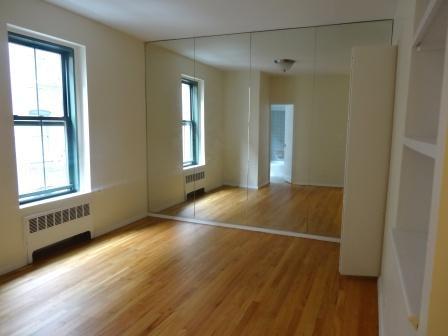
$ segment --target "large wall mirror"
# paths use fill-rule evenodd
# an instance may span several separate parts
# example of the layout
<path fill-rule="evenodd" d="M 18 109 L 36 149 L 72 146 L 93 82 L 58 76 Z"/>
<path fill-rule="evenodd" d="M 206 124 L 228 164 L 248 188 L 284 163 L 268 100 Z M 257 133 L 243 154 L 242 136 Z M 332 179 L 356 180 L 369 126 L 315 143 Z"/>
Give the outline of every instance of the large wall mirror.
<path fill-rule="evenodd" d="M 392 21 L 369 22 L 174 40 L 148 43 L 146 47 L 148 110 L 148 152 L 149 208 L 151 212 L 164 215 L 333 237 L 340 237 L 350 77 L 351 50 L 353 46 L 391 44 Z"/>

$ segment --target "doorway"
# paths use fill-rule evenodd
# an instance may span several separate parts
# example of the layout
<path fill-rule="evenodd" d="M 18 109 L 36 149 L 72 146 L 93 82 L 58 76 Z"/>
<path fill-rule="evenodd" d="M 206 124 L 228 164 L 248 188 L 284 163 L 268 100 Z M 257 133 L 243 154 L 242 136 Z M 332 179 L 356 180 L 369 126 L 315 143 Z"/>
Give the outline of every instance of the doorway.
<path fill-rule="evenodd" d="M 292 183 L 293 143 L 294 133 L 294 105 L 290 104 L 271 104 L 270 141 L 270 183 L 281 183 L 283 182 Z"/>

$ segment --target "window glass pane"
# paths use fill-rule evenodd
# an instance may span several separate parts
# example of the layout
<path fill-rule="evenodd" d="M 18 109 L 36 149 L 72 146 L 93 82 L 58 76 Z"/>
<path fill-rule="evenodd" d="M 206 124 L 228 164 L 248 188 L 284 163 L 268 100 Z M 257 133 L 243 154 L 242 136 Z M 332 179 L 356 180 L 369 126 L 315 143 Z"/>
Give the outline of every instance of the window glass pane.
<path fill-rule="evenodd" d="M 192 125 L 188 123 L 182 125 L 182 129 L 183 149 L 183 160 L 184 164 L 187 163 L 191 163 L 193 160 L 193 143 L 192 138 L 193 134 L 192 129 Z"/>
<path fill-rule="evenodd" d="M 20 45 L 13 43 L 9 43 L 10 65 L 11 84 L 13 112 L 14 115 L 22 116 L 37 115 L 38 111 L 36 86 L 35 65 L 34 49 L 29 47 Z"/>
<path fill-rule="evenodd" d="M 187 83 L 182 83 L 182 120 L 191 120 L 191 103 L 190 98 L 191 100 L 190 91 L 190 85 L 186 84 Z"/>
<path fill-rule="evenodd" d="M 41 126 L 15 126 L 15 138 L 16 154 L 18 177 L 19 194 L 21 195 L 41 191 L 45 189 L 45 183 L 43 163 L 41 130 Z"/>
<path fill-rule="evenodd" d="M 46 117 L 63 117 L 64 113 L 63 102 L 62 64 L 61 55 L 57 53 L 36 49 L 36 56 L 37 79 L 38 91 L 38 97 L 39 115 Z"/>
<path fill-rule="evenodd" d="M 43 126 L 43 137 L 44 155 L 45 165 L 46 187 L 47 189 L 51 189 L 66 186 L 70 184 L 68 159 L 67 152 L 67 145 L 65 125 L 56 125 L 46 126 Z"/>

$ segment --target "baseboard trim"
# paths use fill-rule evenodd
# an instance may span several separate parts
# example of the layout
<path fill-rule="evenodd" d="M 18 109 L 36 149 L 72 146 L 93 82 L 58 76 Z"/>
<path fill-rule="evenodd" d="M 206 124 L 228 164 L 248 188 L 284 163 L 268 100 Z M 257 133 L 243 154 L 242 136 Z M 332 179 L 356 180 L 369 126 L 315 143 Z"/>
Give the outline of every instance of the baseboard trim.
<path fill-rule="evenodd" d="M 125 226 L 133 223 L 139 220 L 143 219 L 147 217 L 147 213 L 143 213 L 132 217 L 127 219 L 113 224 L 103 228 L 97 229 L 94 228 L 94 232 L 92 236 L 92 238 L 96 238 L 113 231 Z"/>
<path fill-rule="evenodd" d="M 384 325 L 383 304 L 384 303 L 382 285 L 382 280 L 380 276 L 377 281 L 378 302 L 378 312 L 379 332 L 379 336 L 386 336 L 384 329 Z"/>
<path fill-rule="evenodd" d="M 12 272 L 21 268 L 27 266 L 27 262 L 25 257 L 22 261 L 15 262 L 5 266 L 0 269 L 0 276 Z"/>
<path fill-rule="evenodd" d="M 265 228 L 237 224 L 223 223 L 221 222 L 204 220 L 167 215 L 154 213 L 148 213 L 147 216 L 152 217 L 167 219 L 186 222 L 195 224 L 208 225 L 218 227 L 228 228 L 249 231 L 265 233 L 284 236 L 316 240 L 321 241 L 336 243 L 340 243 L 340 238 L 329 237 L 317 235 L 287 231 Z"/>
<path fill-rule="evenodd" d="M 96 238 L 113 231 L 147 217 L 147 213 L 141 214 L 108 226 L 104 228 L 96 229 L 94 227 L 92 234 L 92 239 Z M 0 268 L 0 275 L 3 275 L 12 272 L 28 265 L 26 258 L 24 260 L 4 266 L 4 267 Z"/>
<path fill-rule="evenodd" d="M 258 189 L 260 189 L 270 184 L 271 183 L 269 179 L 268 181 L 262 182 L 264 183 L 259 184 Z"/>
<path fill-rule="evenodd" d="M 295 182 L 292 184 L 301 186 L 320 187 L 337 188 L 342 188 L 345 186 L 343 185 L 337 184 L 313 183 L 297 183 Z"/>

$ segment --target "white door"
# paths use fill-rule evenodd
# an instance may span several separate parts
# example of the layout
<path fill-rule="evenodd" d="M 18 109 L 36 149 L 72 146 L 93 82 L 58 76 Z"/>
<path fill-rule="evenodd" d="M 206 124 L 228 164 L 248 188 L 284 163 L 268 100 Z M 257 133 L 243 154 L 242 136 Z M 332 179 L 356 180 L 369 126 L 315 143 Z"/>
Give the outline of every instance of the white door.
<path fill-rule="evenodd" d="M 284 178 L 287 183 L 292 183 L 292 173 L 293 151 L 293 142 L 294 106 L 292 105 L 285 105 L 285 137 L 284 160 Z"/>

